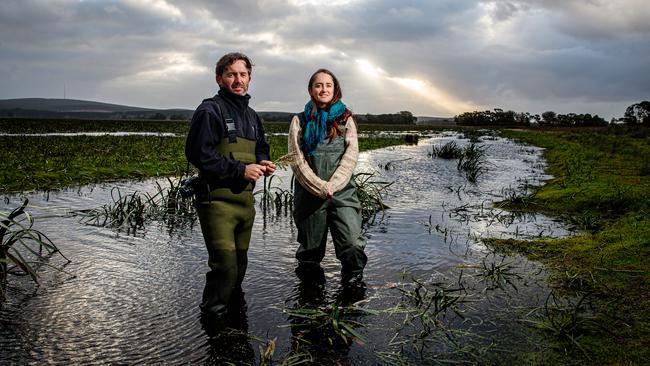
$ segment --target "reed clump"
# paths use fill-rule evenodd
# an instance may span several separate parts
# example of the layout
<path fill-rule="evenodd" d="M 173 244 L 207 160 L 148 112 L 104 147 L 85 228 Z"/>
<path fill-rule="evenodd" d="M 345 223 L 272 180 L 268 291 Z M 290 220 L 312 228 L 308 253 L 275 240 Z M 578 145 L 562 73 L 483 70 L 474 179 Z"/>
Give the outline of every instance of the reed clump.
<path fill-rule="evenodd" d="M 460 147 L 455 141 L 451 141 L 441 146 L 432 145 L 432 151 L 428 153 L 428 157 L 433 157 L 445 159 L 458 159 L 457 166 L 458 171 L 464 174 L 468 181 L 472 183 L 476 183 L 477 179 L 486 172 L 488 171 L 487 154 L 487 148 L 483 145 L 478 145 L 473 141 L 465 147 Z"/>
<path fill-rule="evenodd" d="M 371 314 L 375 315 L 380 314 L 373 310 L 352 306 L 341 306 L 337 304 L 332 304 L 326 306 L 314 308 L 301 308 L 284 310 L 292 320 L 292 326 L 299 335 L 307 332 L 311 333 L 316 332 L 320 335 L 320 339 L 326 340 L 330 346 L 340 343 L 347 345 L 356 342 L 363 345 L 367 340 L 355 329 L 364 325 L 352 318 L 365 314 Z"/>
<path fill-rule="evenodd" d="M 463 153 L 459 158 L 457 165 L 457 169 L 465 174 L 465 176 L 469 182 L 476 183 L 478 177 L 488 171 L 487 164 L 487 148 L 482 145 L 478 145 L 474 143 L 471 143 L 463 149 Z"/>
<path fill-rule="evenodd" d="M 463 150 L 455 141 L 451 141 L 441 146 L 433 145 L 432 150 L 429 154 L 430 157 L 435 157 L 445 159 L 455 159 L 460 158 L 463 154 Z"/>
<path fill-rule="evenodd" d="M 552 292 L 549 294 L 543 307 L 537 308 L 533 313 L 531 319 L 524 320 L 532 326 L 542 331 L 550 334 L 555 338 L 561 341 L 566 341 L 573 345 L 582 352 L 585 357 L 589 360 L 590 356 L 581 341 L 584 335 L 598 328 L 598 323 L 589 306 L 589 293 L 583 293 L 579 298 L 569 298 L 557 296 Z"/>
<path fill-rule="evenodd" d="M 94 209 L 73 211 L 72 213 L 81 217 L 81 222 L 85 224 L 106 227 L 126 229 L 129 234 L 142 230 L 148 222 L 156 220 L 161 221 L 172 227 L 184 223 L 193 224 L 197 218 L 194 201 L 194 197 L 183 197 L 179 191 L 181 179 L 172 179 L 168 177 L 169 187 L 164 187 L 157 182 L 156 186 L 157 192 L 153 194 L 138 192 L 123 194 L 119 188 L 115 187 L 110 190 L 111 202 Z"/>
<path fill-rule="evenodd" d="M 25 209 L 30 201 L 26 198 L 21 205 L 9 213 L 0 212 L 0 296 L 4 295 L 8 275 L 29 276 L 35 283 L 39 283 L 37 271 L 39 266 L 48 265 L 47 261 L 53 254 L 58 254 L 69 263 L 69 259 L 62 254 L 54 243 L 43 233 L 33 228 L 34 219 Z"/>
<path fill-rule="evenodd" d="M 355 174 L 353 178 L 356 186 L 356 190 L 361 204 L 362 222 L 364 224 L 373 224 L 379 212 L 382 214 L 380 221 L 383 221 L 385 210 L 389 208 L 384 202 L 384 192 L 395 182 L 389 182 L 373 180 L 378 173 L 374 172 L 372 173 L 361 173 Z"/>
<path fill-rule="evenodd" d="M 260 195 L 260 205 L 264 214 L 268 213 L 269 209 L 275 209 L 277 214 L 281 214 L 284 208 L 284 211 L 286 215 L 293 206 L 294 199 L 293 192 L 289 189 L 284 189 L 278 186 L 272 185 L 277 175 L 273 175 L 269 177 L 264 177 L 263 182 L 263 189 L 255 192 L 255 195 Z M 290 186 L 292 187 L 294 183 L 294 177 L 292 177 Z"/>

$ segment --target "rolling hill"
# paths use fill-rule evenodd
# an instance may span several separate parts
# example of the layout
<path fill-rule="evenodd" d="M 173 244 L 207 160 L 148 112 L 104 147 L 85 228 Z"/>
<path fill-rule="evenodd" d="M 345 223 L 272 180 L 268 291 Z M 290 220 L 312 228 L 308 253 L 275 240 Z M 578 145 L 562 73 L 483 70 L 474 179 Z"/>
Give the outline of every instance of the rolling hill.
<path fill-rule="evenodd" d="M 67 99 L 33 98 L 19 98 L 17 99 L 8 99 L 0 100 L 0 117 L 35 118 L 72 118 L 95 119 L 190 119 L 194 110 L 182 109 L 152 109 L 91 101 Z"/>
<path fill-rule="evenodd" d="M 83 100 L 47 98 L 19 98 L 15 99 L 0 99 L 0 118 L 15 118 L 94 119 L 119 120 L 123 119 L 188 120 L 192 118 L 193 110 L 185 109 L 153 109 Z M 289 122 L 295 113 L 272 111 L 257 111 L 261 118 L 269 122 Z M 417 116 L 417 124 L 453 124 L 453 118 Z M 386 121 L 382 123 L 404 123 L 399 121 L 391 121 L 392 116 L 400 116 L 399 112 L 393 115 L 389 114 L 378 116 L 384 116 Z M 370 114 L 356 116 L 362 124 Z"/>

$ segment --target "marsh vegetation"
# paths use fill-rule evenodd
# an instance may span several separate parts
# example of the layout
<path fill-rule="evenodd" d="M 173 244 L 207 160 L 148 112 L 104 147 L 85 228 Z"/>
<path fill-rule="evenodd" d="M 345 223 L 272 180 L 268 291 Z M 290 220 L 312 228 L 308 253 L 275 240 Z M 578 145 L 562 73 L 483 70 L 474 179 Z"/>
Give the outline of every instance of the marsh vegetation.
<path fill-rule="evenodd" d="M 10 347 L 6 358 L 17 363 L 46 361 L 57 364 L 85 362 L 95 356 L 114 363 L 163 362 L 188 362 L 280 365 L 319 364 L 493 364 L 640 363 L 649 356 L 643 345 L 647 338 L 648 237 L 648 136 L 646 132 L 617 130 L 611 131 L 500 131 L 510 141 L 489 132 L 424 132 L 419 145 L 397 146 L 403 139 L 367 138 L 364 149 L 391 146 L 363 154 L 357 181 L 363 200 L 370 261 L 363 286 L 348 288 L 339 285 L 339 267 L 330 244 L 320 280 L 304 283 L 294 273 L 295 230 L 293 225 L 291 175 L 284 169 L 257 186 L 258 210 L 245 289 L 248 303 L 226 331 L 206 336 L 196 316 L 206 258 L 200 231 L 195 222 L 192 202 L 178 196 L 178 182 L 187 171 L 182 153 L 183 137 L 69 138 L 21 139 L 6 156 L 27 169 L 21 172 L 5 168 L 4 188 L 21 174 L 19 189 L 62 187 L 131 176 L 138 178 L 59 190 L 5 195 L 6 217 L 23 205 L 22 195 L 34 203 L 32 224 L 21 227 L 36 231 L 22 238 L 41 238 L 45 244 L 30 242 L 30 248 L 44 256 L 27 260 L 48 285 L 46 289 L 29 287 L 22 279 L 32 276 L 2 257 L 3 273 L 27 274 L 7 282 L 6 299 L 0 312 L 1 336 Z M 475 153 L 481 163 L 473 180 L 461 166 L 467 150 Z M 286 136 L 270 136 L 274 159 L 286 154 Z M 66 259 L 49 262 L 59 247 L 73 261 L 59 272 Z M 39 329 L 45 336 L 26 343 L 20 334 Z M 463 154 L 442 159 L 441 149 L 448 145 Z M 544 161 L 539 148 L 513 143 L 514 138 L 546 148 Z M 125 145 L 138 145 L 128 152 L 135 157 L 120 154 Z M 7 232 L 2 243 L 19 243 Z M 559 224 L 543 212 L 563 221 Z"/>

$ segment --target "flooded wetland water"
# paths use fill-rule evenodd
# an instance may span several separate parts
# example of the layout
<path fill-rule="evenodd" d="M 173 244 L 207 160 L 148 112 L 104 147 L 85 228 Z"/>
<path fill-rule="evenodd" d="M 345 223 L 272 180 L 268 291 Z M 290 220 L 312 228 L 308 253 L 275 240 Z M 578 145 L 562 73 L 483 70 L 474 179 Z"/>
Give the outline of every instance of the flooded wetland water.
<path fill-rule="evenodd" d="M 287 208 L 266 210 L 258 206 L 240 315 L 231 317 L 226 331 L 217 331 L 199 320 L 199 305 L 208 263 L 199 224 L 188 221 L 174 226 L 154 221 L 135 233 L 84 224 L 69 212 L 100 207 L 111 200 L 111 190 L 117 186 L 121 192 L 155 192 L 156 180 L 90 186 L 29 196 L 35 227 L 49 237 L 71 261 L 61 272 L 46 265 L 40 268 L 42 286 L 33 286 L 26 277 L 10 279 L 0 313 L 0 364 L 130 364 L 139 363 L 186 364 L 296 364 L 300 363 L 368 365 L 387 364 L 501 364 L 519 360 L 520 355 L 539 346 L 539 336 L 531 326 L 548 300 L 547 273 L 541 264 L 495 252 L 481 244 L 480 238 L 559 236 L 568 234 L 562 224 L 543 216 L 517 215 L 495 207 L 494 203 L 543 183 L 545 166 L 539 149 L 496 137 L 484 137 L 479 143 L 486 147 L 487 169 L 473 185 L 457 170 L 457 161 L 431 157 L 432 146 L 455 140 L 462 147 L 470 143 L 460 134 L 435 134 L 415 144 L 362 152 L 357 172 L 374 172 L 373 180 L 393 183 L 381 193 L 388 208 L 365 227 L 368 261 L 362 285 L 344 288 L 340 282 L 340 268 L 330 240 L 323 265 L 323 276 L 302 281 L 295 273 L 296 229 Z M 279 170 L 272 185 L 290 190 L 291 172 Z M 20 197 L 6 197 L 1 210 L 10 211 L 21 203 Z M 49 264 L 60 267 L 62 260 L 55 256 Z M 167 185 L 167 179 L 157 179 L 158 184 Z"/>

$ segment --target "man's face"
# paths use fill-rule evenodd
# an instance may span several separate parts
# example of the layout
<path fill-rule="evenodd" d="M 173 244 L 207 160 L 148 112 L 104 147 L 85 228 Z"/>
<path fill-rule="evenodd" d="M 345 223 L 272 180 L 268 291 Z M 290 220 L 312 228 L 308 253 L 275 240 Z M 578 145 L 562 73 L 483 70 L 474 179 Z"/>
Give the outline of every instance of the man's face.
<path fill-rule="evenodd" d="M 246 66 L 245 60 L 238 60 L 225 68 L 224 72 L 220 75 L 216 76 L 216 80 L 219 86 L 224 87 L 231 91 L 232 93 L 240 95 L 246 95 L 251 79 L 250 74 Z"/>

